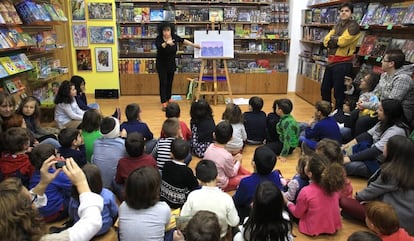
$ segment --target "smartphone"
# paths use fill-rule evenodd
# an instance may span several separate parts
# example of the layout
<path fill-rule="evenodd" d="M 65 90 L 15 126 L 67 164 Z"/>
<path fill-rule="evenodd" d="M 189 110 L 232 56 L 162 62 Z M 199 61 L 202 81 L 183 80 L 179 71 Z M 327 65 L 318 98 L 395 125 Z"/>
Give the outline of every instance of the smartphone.
<path fill-rule="evenodd" d="M 57 161 L 59 162 L 55 163 L 55 168 L 57 169 L 61 168 L 66 165 L 66 162 L 64 161 Z"/>

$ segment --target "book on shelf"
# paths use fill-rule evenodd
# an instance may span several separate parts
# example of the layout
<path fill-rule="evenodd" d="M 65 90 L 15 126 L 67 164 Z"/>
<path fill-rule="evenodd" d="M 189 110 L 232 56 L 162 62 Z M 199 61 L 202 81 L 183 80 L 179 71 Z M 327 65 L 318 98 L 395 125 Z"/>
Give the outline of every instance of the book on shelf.
<path fill-rule="evenodd" d="M 150 9 L 150 21 L 163 21 L 164 19 L 164 13 L 163 9 Z"/>
<path fill-rule="evenodd" d="M 312 23 L 321 23 L 321 9 L 319 8 L 316 8 L 312 9 Z"/>
<path fill-rule="evenodd" d="M 371 25 L 382 25 L 387 8 L 386 6 L 380 4 L 376 10 L 374 15 L 369 23 Z"/>
<path fill-rule="evenodd" d="M 238 17 L 238 21 L 241 22 L 250 22 L 251 20 L 251 16 L 249 11 L 239 11 Z"/>
<path fill-rule="evenodd" d="M 209 21 L 214 22 L 222 22 L 224 17 L 223 8 L 209 8 Z"/>
<path fill-rule="evenodd" d="M 375 43 L 377 37 L 374 35 L 366 35 L 363 40 L 358 52 L 358 55 L 362 56 L 366 56 L 370 55 L 373 49 L 374 49 Z"/>
<path fill-rule="evenodd" d="M 363 20 L 364 14 L 367 10 L 367 8 L 368 4 L 363 2 L 359 2 L 361 3 L 356 3 L 354 4 L 353 19 L 360 25 L 362 18 Z"/>
<path fill-rule="evenodd" d="M 320 11 L 320 23 L 325 24 L 329 23 L 328 19 L 328 15 L 329 9 L 327 8 L 321 8 Z"/>
<path fill-rule="evenodd" d="M 15 74 L 19 72 L 19 69 L 15 65 L 11 59 L 10 57 L 0 57 L 0 64 L 2 65 L 9 75 Z"/>
<path fill-rule="evenodd" d="M 377 8 L 378 8 L 382 5 L 379 3 L 369 3 L 369 4 L 365 13 L 361 21 L 360 25 L 367 25 L 372 23 L 372 20 L 376 12 Z"/>
<path fill-rule="evenodd" d="M 402 50 L 405 54 L 406 61 L 413 63 L 414 61 L 414 50 L 413 52 L 414 46 L 414 41 L 412 40 L 406 40 L 406 41 L 403 47 L 402 46 Z"/>
<path fill-rule="evenodd" d="M 182 37 L 185 36 L 185 28 L 187 28 L 183 25 L 178 25 L 176 28 L 176 32 L 178 36 Z"/>
<path fill-rule="evenodd" d="M 9 75 L 8 73 L 2 65 L 0 65 L 0 78 L 3 78 Z"/>
<path fill-rule="evenodd" d="M 389 44 L 389 49 L 403 49 L 403 47 L 406 41 L 406 39 L 397 39 L 393 38 L 391 41 L 390 46 Z"/>
<path fill-rule="evenodd" d="M 414 4 L 413 4 L 409 6 L 406 12 L 406 15 L 404 17 L 402 21 L 402 24 L 414 24 Z"/>
<path fill-rule="evenodd" d="M 8 80 L 4 80 L 3 83 L 4 86 L 10 94 L 14 94 L 15 93 L 19 90 L 12 79 L 6 79 Z"/>
<path fill-rule="evenodd" d="M 232 22 L 237 21 L 238 15 L 238 11 L 237 7 L 224 7 L 223 11 L 223 15 L 224 21 L 230 21 Z"/>
<path fill-rule="evenodd" d="M 397 25 L 401 24 L 404 17 L 406 13 L 407 9 L 398 5 L 393 4 L 388 8 L 386 12 L 385 17 L 382 24 L 385 25 Z"/>
<path fill-rule="evenodd" d="M 387 49 L 388 49 L 388 47 L 391 42 L 391 37 L 377 37 L 374 47 L 370 54 L 371 56 L 378 57 L 382 57 Z"/>
<path fill-rule="evenodd" d="M 3 48 L 12 48 L 16 47 L 16 43 L 15 42 L 12 38 L 13 37 L 10 33 L 10 31 L 9 29 L 1 28 L 0 31 L 1 38 L 0 43 L 6 47 Z"/>
<path fill-rule="evenodd" d="M 311 24 L 312 22 L 312 11 L 311 9 L 307 9 L 302 11 L 304 17 L 303 20 L 302 24 Z"/>
<path fill-rule="evenodd" d="M 22 81 L 19 77 L 15 77 L 17 78 L 12 79 L 13 82 L 18 91 L 24 90 L 25 88 L 25 86 Z"/>
<path fill-rule="evenodd" d="M 16 9 L 12 2 L 11 2 L 7 0 L 5 1 L 0 2 L 0 15 L 2 16 L 3 22 L 1 23 L 12 24 L 22 24 L 22 22 L 18 14 L 17 13 Z"/>

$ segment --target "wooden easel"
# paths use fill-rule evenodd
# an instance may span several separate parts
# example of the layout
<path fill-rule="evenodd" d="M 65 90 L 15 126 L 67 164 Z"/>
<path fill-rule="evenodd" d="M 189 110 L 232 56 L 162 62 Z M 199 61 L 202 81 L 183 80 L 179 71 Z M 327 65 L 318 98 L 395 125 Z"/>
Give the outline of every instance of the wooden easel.
<path fill-rule="evenodd" d="M 232 100 L 232 94 L 230 81 L 227 64 L 227 59 L 225 58 L 203 58 L 201 64 L 200 71 L 198 79 L 198 84 L 197 89 L 196 100 L 200 99 L 200 95 L 213 95 L 213 99 L 214 105 L 217 105 L 218 95 L 228 95 Z M 204 71 L 207 64 L 208 60 L 212 60 L 213 70 L 212 74 L 213 76 L 213 86 L 212 90 L 206 89 L 208 90 L 202 90 L 202 84 L 206 84 L 208 81 L 203 80 Z M 217 60 L 222 60 L 224 65 L 225 79 L 225 80 L 227 84 L 227 90 L 220 90 L 220 92 L 218 88 L 217 71 Z M 214 23 L 213 21 L 211 25 L 213 30 L 214 30 Z M 221 30 L 221 26 L 220 24 L 220 28 Z M 208 29 L 207 32 L 208 34 Z"/>

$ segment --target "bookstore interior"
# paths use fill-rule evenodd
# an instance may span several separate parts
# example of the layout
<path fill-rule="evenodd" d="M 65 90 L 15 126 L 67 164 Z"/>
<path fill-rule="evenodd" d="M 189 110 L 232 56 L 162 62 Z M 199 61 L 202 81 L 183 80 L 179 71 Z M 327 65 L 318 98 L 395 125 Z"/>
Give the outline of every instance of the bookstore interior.
<path fill-rule="evenodd" d="M 52 106 L 56 88 L 61 81 L 69 79 L 73 75 L 83 76 L 88 82 L 88 92 L 92 94 L 96 90 L 116 90 L 121 95 L 158 95 L 158 77 L 155 66 L 156 52 L 155 40 L 159 24 L 167 20 L 175 25 L 177 35 L 204 46 L 206 51 L 196 50 L 187 46 L 178 46 L 176 61 L 177 66 L 172 94 L 185 95 L 188 90 L 189 80 L 198 77 L 203 59 L 216 58 L 214 69 L 211 63 L 202 69 L 206 76 L 216 69 L 219 75 L 223 74 L 223 59 L 226 59 L 233 94 L 277 94 L 293 92 L 312 104 L 320 99 L 320 87 L 327 60 L 327 51 L 322 43 L 324 37 L 338 21 L 338 6 L 346 1 L 354 4 L 353 18 L 359 23 L 362 35 L 359 41 L 353 64 L 356 83 L 369 71 L 381 72 L 382 57 L 387 49 L 400 48 L 405 53 L 407 62 L 414 63 L 414 5 L 412 1 L 394 0 L 390 1 L 312 0 L 307 1 L 271 0 L 225 0 L 211 1 L 189 0 L 160 1 L 134 0 L 0 0 L 0 90 L 11 93 L 18 102 L 27 95 L 35 95 L 44 106 Z M 217 45 L 226 50 L 231 49 L 229 55 L 224 51 L 207 51 L 209 47 Z M 209 31 L 218 32 L 222 38 L 213 38 Z"/>

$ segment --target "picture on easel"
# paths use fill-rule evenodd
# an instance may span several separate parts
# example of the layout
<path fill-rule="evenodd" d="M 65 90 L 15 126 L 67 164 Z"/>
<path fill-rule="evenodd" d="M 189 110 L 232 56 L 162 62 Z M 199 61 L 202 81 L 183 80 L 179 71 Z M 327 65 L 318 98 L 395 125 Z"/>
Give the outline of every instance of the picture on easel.
<path fill-rule="evenodd" d="M 228 31 L 220 30 L 222 31 L 213 30 L 205 31 L 207 30 L 194 31 L 194 42 L 200 45 L 201 49 L 194 49 L 194 58 L 219 58 L 217 59 L 226 58 L 234 58 L 234 38 L 233 31 Z"/>

